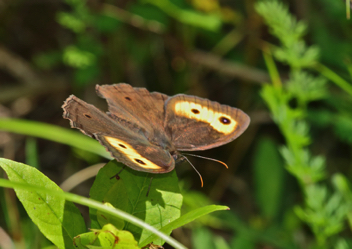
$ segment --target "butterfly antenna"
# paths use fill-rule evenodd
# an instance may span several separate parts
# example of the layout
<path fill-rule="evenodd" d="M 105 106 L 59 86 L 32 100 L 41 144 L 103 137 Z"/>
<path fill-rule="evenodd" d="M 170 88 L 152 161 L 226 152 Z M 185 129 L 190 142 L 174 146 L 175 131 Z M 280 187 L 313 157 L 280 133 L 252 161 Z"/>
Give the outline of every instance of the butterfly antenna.
<path fill-rule="evenodd" d="M 201 187 L 203 187 L 203 180 L 201 175 L 191 162 L 189 160 L 187 157 L 181 154 L 180 155 L 184 158 L 188 161 L 188 162 L 193 168 L 199 176 L 201 181 Z"/>
<path fill-rule="evenodd" d="M 217 162 L 223 164 L 228 170 L 228 168 L 227 164 L 219 160 L 211 158 L 206 157 L 193 154 L 183 153 L 185 155 L 192 156 L 205 159 Z"/>

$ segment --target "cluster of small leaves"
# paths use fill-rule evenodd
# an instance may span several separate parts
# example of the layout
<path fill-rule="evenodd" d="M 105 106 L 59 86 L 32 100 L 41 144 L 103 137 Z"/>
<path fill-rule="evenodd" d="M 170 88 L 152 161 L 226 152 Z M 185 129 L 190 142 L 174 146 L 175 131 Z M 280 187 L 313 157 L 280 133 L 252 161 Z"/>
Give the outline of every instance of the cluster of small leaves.
<path fill-rule="evenodd" d="M 310 225 L 313 231 L 317 238 L 318 244 L 323 245 L 326 243 L 326 238 L 338 233 L 344 228 L 344 223 L 342 222 L 346 216 L 348 206 L 344 202 L 340 193 L 329 194 L 327 189 L 325 186 L 317 185 L 311 184 L 313 185 L 307 185 L 305 189 L 306 193 L 305 198 L 306 207 L 304 209 L 300 207 L 295 208 L 296 213 L 299 217 Z"/>
<path fill-rule="evenodd" d="M 111 224 L 107 224 L 102 227 L 102 229 L 91 229 L 91 232 L 86 233 L 76 236 L 73 240 L 74 245 L 78 248 L 92 248 L 94 245 L 94 248 L 113 248 L 120 249 L 118 248 L 139 249 L 138 244 L 131 233 L 127 231 L 123 231 L 119 230 Z"/>
<path fill-rule="evenodd" d="M 89 19 L 89 12 L 86 6 L 86 1 L 84 0 L 66 0 L 65 2 L 71 7 L 73 11 L 71 13 L 69 12 L 59 12 L 57 15 L 57 21 L 63 26 L 67 28 L 76 33 L 81 33 L 85 31 L 87 25 L 86 24 Z"/>
<path fill-rule="evenodd" d="M 332 181 L 335 188 L 343 197 L 347 207 L 347 217 L 350 227 L 352 227 L 352 193 L 350 185 L 350 183 L 346 178 L 346 177 L 339 173 L 337 173 L 333 176 Z"/>
<path fill-rule="evenodd" d="M 297 215 L 313 229 L 318 246 L 324 246 L 328 238 L 335 235 L 343 229 L 347 211 L 347 206 L 340 193 L 329 193 L 323 183 L 319 182 L 325 178 L 327 174 L 325 168 L 325 159 L 320 156 L 312 156 L 306 147 L 310 144 L 309 126 L 305 119 L 307 115 L 307 106 L 309 102 L 327 97 L 326 80 L 320 77 L 314 76 L 303 69 L 316 63 L 318 56 L 317 48 L 307 46 L 302 38 L 306 30 L 306 25 L 301 22 L 297 22 L 294 17 L 290 15 L 287 8 L 277 1 L 265 1 L 257 4 L 257 10 L 262 16 L 272 32 L 281 42 L 281 48 L 275 48 L 275 57 L 280 61 L 289 65 L 291 69 L 290 77 L 285 85 L 265 85 L 262 90 L 262 95 L 270 110 L 274 120 L 278 125 L 286 140 L 287 145 L 282 148 L 281 152 L 285 160 L 288 171 L 298 179 L 305 196 L 305 202 L 304 207 L 296 207 L 295 210 Z M 346 248 L 341 242 L 339 248 Z"/>
<path fill-rule="evenodd" d="M 319 49 L 313 46 L 307 46 L 304 41 L 301 40 L 302 36 L 306 33 L 307 27 L 302 21 L 298 21 L 292 16 L 288 14 L 288 8 L 281 3 L 274 1 L 263 1 L 256 4 L 256 9 L 259 14 L 264 17 L 266 22 L 270 28 L 271 32 L 280 40 L 282 46 L 274 50 L 274 54 L 279 61 L 289 64 L 294 68 L 298 68 L 310 66 L 314 64 L 319 55 Z"/>
<path fill-rule="evenodd" d="M 281 149 L 281 153 L 285 160 L 287 165 L 287 170 L 297 178 L 303 185 L 307 185 L 318 182 L 318 181 L 322 180 L 326 177 L 325 166 L 325 160 L 323 157 L 319 156 L 312 157 L 307 149 L 302 148 L 302 149 L 296 151 L 296 154 L 293 153 L 293 151 L 284 146 Z"/>
<path fill-rule="evenodd" d="M 289 92 L 293 97 L 297 99 L 297 104 L 301 106 L 306 103 L 324 98 L 327 94 L 326 89 L 326 79 L 321 77 L 312 76 L 312 75 L 304 71 L 300 70 L 301 71 L 293 71 L 289 79 L 286 83 L 287 92 Z"/>
<path fill-rule="evenodd" d="M 62 57 L 62 62 L 66 65 L 75 68 L 75 82 L 80 85 L 88 83 L 100 75 L 99 57 L 103 54 L 102 44 L 89 32 L 86 30 L 91 27 L 97 28 L 101 18 L 100 16 L 95 16 L 91 14 L 85 0 L 66 0 L 66 3 L 71 7 L 71 11 L 57 13 L 57 21 L 64 27 L 75 33 L 77 38 L 76 42 L 63 48 Z"/>
<path fill-rule="evenodd" d="M 150 1 L 146 0 L 136 4 L 131 4 L 128 10 L 120 10 L 114 6 L 109 4 L 102 4 L 102 10 L 99 12 L 92 12 L 88 6 L 86 0 L 65 0 L 66 4 L 70 7 L 70 11 L 63 11 L 57 14 L 56 19 L 59 24 L 72 31 L 75 35 L 76 39 L 73 43 L 63 48 L 61 61 L 66 65 L 75 69 L 75 84 L 82 85 L 88 84 L 94 80 L 100 75 L 102 70 L 100 61 L 103 56 L 103 48 L 104 44 L 98 39 L 100 35 L 116 33 L 121 27 L 121 23 L 126 22 L 133 26 L 150 31 L 160 33 L 164 32 L 168 24 L 168 19 L 173 18 L 184 24 L 212 31 L 216 31 L 220 29 L 222 22 L 221 12 L 203 13 L 184 6 L 180 6 L 170 1 Z M 46 67 L 53 59 L 53 55 L 48 52 L 38 56 L 34 60 L 42 67 Z M 141 43 L 134 46 L 132 44 L 126 44 L 126 48 L 133 46 L 138 58 L 143 56 L 143 52 L 148 51 L 145 46 L 141 51 Z M 135 54 L 132 50 L 131 54 Z"/>

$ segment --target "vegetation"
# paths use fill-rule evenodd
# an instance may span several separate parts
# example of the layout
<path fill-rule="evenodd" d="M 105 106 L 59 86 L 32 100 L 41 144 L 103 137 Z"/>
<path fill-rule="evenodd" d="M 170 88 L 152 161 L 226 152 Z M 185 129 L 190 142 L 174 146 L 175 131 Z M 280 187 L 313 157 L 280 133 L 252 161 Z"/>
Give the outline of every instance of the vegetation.
<path fill-rule="evenodd" d="M 164 0 L 98 1 L 94 0 L 28 1 L 15 0 L 1 3 L 0 56 L 0 165 L 4 173 L 1 180 L 0 248 L 156 248 L 160 244 L 167 248 L 237 249 L 266 248 L 326 248 L 343 249 L 352 248 L 351 230 L 352 226 L 351 158 L 352 138 L 352 49 L 350 1 L 316 1 L 286 2 L 275 0 L 228 2 L 213 0 Z M 94 85 L 122 82 L 171 95 L 182 93 L 197 95 L 242 109 L 252 118 L 247 132 L 230 144 L 198 154 L 224 161 L 229 167 L 228 171 L 214 162 L 196 158 L 189 158 L 204 178 L 204 188 L 200 187 L 198 176 L 186 163 L 179 164 L 173 172 L 154 176 L 150 186 L 150 174 L 138 172 L 126 167 L 117 180 L 113 177 L 124 166 L 114 161 L 98 142 L 70 128 L 68 122 L 62 118 L 61 104 L 72 93 L 104 110 L 107 105 L 95 95 Z"/>

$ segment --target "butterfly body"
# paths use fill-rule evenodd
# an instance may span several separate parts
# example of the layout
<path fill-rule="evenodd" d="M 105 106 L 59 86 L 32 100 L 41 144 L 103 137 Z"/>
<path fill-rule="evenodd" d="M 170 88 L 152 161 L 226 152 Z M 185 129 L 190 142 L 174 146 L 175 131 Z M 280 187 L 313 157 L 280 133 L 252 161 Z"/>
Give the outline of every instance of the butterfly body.
<path fill-rule="evenodd" d="M 72 95 L 66 100 L 63 106 L 64 112 L 63 117 L 70 120 L 71 127 L 80 129 L 83 133 L 96 139 L 109 151 L 114 158 L 135 170 L 154 173 L 165 173 L 173 170 L 176 162 L 180 159 L 178 151 L 187 151 L 204 150 L 220 146 L 233 140 L 243 133 L 248 126 L 250 121 L 249 116 L 239 109 L 194 96 L 181 94 L 170 97 L 164 94 L 156 92 L 150 92 L 144 88 L 134 88 L 128 84 L 120 83 L 120 84 L 96 86 L 97 95 L 106 99 L 110 112 L 104 113 L 95 107 Z"/>

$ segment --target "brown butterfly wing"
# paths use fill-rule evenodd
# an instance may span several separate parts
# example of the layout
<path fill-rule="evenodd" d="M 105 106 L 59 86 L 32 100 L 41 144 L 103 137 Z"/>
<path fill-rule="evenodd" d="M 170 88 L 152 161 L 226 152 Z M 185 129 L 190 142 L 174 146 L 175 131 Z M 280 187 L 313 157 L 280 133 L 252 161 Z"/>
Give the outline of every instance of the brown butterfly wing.
<path fill-rule="evenodd" d="M 165 124 L 166 130 L 171 137 L 173 143 L 177 150 L 189 151 L 204 150 L 216 147 L 230 142 L 239 136 L 245 131 L 249 124 L 250 120 L 249 116 L 239 109 L 235 108 L 202 98 L 180 94 L 169 98 L 165 105 L 166 114 L 165 119 Z"/>
<path fill-rule="evenodd" d="M 103 145 L 104 145 L 114 158 L 135 170 L 154 173 L 165 173 L 171 171 L 174 167 L 174 160 L 168 151 L 149 142 L 143 133 L 141 129 L 127 122 L 118 122 L 114 119 L 94 106 L 87 103 L 73 95 L 71 95 L 65 102 L 63 106 L 64 112 L 63 117 L 70 120 L 71 127 L 79 129 L 83 133 L 96 139 Z"/>
<path fill-rule="evenodd" d="M 149 140 L 153 140 L 153 138 L 159 136 L 161 131 L 163 131 L 164 115 L 164 105 L 165 101 L 168 97 L 167 95 L 155 92 L 150 92 L 144 88 L 135 88 L 127 84 L 121 83 L 120 84 L 96 86 L 97 93 L 100 97 L 105 98 L 108 103 L 109 112 L 112 117 L 129 123 L 142 129 Z"/>

